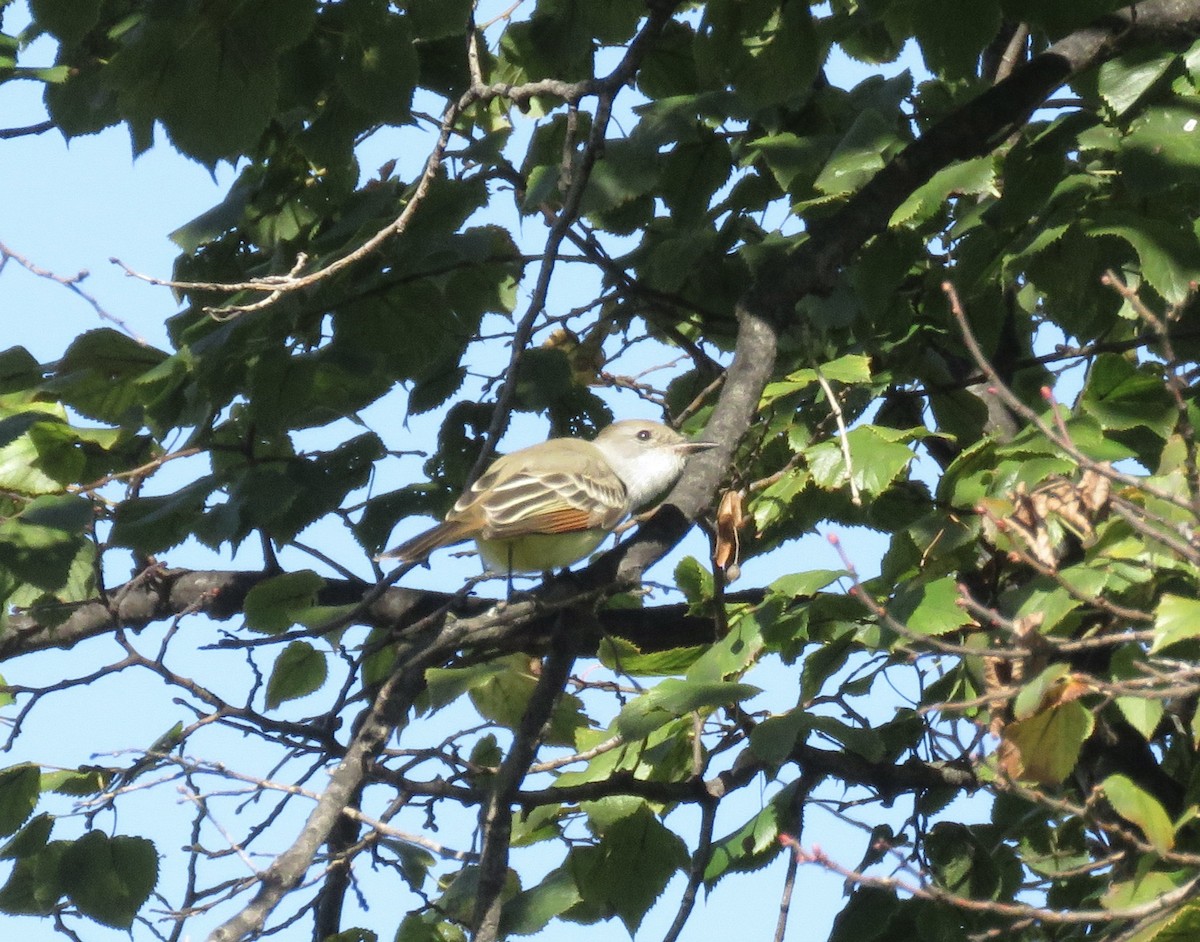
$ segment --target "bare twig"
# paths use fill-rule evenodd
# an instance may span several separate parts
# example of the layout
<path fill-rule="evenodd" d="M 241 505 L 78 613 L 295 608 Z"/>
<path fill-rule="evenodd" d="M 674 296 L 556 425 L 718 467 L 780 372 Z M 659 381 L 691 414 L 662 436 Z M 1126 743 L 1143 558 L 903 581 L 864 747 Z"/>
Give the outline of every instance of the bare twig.
<path fill-rule="evenodd" d="M 818 366 L 814 365 L 814 369 L 819 383 L 825 395 L 837 426 L 839 442 L 846 468 L 845 477 L 849 485 L 852 503 L 856 506 L 861 506 L 862 502 L 861 495 L 855 478 L 853 460 L 848 439 L 848 432 L 840 403 L 830 384 Z"/>
<path fill-rule="evenodd" d="M 59 275 L 34 263 L 0 241 L 0 272 L 10 259 L 36 276 L 56 283 L 65 287 L 89 304 L 101 319 L 109 321 L 141 346 L 149 346 L 148 341 L 139 335 L 122 319 L 108 312 L 95 297 L 81 287 L 83 281 L 87 279 L 90 273 L 85 269 L 71 276 Z"/>

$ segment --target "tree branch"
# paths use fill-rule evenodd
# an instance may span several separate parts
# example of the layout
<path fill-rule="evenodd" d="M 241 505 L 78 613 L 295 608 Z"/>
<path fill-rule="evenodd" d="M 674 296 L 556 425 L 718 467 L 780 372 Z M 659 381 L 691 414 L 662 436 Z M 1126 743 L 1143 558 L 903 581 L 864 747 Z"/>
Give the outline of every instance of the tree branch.
<path fill-rule="evenodd" d="M 503 900 L 502 893 L 507 878 L 512 821 L 513 800 L 533 761 L 545 727 L 569 677 L 578 646 L 579 634 L 564 619 L 565 612 L 560 612 L 550 654 L 545 660 L 535 688 L 508 753 L 492 783 L 490 793 L 481 811 L 482 851 L 474 918 L 476 942 L 494 942 L 499 936 Z"/>

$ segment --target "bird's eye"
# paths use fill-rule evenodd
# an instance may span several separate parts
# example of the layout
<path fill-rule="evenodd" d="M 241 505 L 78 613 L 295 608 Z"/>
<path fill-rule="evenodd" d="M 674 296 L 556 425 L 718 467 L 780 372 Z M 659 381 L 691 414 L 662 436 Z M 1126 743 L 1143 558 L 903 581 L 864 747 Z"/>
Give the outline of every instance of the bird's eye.
<path fill-rule="evenodd" d="M 650 440 L 652 436 L 650 430 L 644 429 L 637 432 L 636 437 L 639 441 L 645 442 Z"/>

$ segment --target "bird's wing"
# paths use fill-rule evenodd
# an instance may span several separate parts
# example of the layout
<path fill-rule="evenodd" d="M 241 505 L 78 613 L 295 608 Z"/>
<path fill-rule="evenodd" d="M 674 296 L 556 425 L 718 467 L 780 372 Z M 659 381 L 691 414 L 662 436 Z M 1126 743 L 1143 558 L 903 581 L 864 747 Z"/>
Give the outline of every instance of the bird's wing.
<path fill-rule="evenodd" d="M 477 519 L 482 523 L 481 535 L 489 539 L 514 538 L 533 533 L 560 533 L 599 528 L 611 529 L 627 513 L 627 493 L 624 485 L 600 453 L 587 443 L 559 439 L 551 452 L 539 445 L 500 458 L 458 503 L 452 514 Z"/>

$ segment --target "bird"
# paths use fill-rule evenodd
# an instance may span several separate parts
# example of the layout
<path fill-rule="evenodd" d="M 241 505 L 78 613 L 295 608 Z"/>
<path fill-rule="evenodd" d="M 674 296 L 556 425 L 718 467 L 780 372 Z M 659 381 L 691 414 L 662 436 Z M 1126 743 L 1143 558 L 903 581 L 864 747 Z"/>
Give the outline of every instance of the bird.
<path fill-rule="evenodd" d="M 566 568 L 593 552 L 624 518 L 666 491 L 681 476 L 688 455 L 715 447 L 715 442 L 691 441 L 661 422 L 633 419 L 615 422 L 602 430 L 595 439 L 553 438 L 497 458 L 462 495 L 442 522 L 377 557 L 412 562 L 424 562 L 434 550 L 474 539 L 486 568 L 497 573 L 544 573 Z"/>

